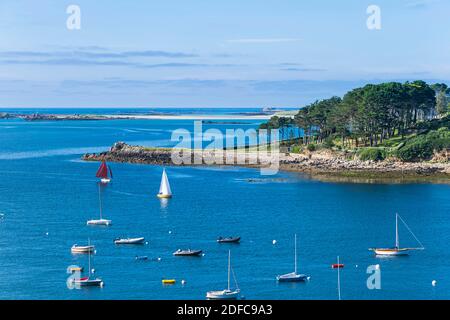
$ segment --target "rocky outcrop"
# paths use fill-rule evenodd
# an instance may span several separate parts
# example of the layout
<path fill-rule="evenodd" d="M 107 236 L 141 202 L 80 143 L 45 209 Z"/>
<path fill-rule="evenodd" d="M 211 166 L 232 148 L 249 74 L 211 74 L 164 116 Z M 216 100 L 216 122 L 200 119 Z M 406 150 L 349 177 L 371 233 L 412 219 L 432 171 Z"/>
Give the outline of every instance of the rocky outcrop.
<path fill-rule="evenodd" d="M 318 152 L 303 154 L 279 153 L 279 169 L 284 170 L 309 173 L 309 174 L 350 176 L 391 177 L 403 177 L 412 176 L 416 177 L 435 176 L 450 180 L 450 165 L 449 161 L 437 162 L 430 162 L 408 163 L 392 159 L 381 161 L 363 161 L 356 159 L 350 155 L 342 153 Z M 84 154 L 83 159 L 89 161 L 99 161 L 104 160 L 112 162 L 121 162 L 164 165 L 177 165 L 172 160 L 173 155 L 190 154 L 190 163 L 184 163 L 180 165 L 196 165 L 194 159 L 199 157 L 205 161 L 196 164 L 207 165 L 205 158 L 212 155 L 211 151 L 198 151 L 156 148 L 148 148 L 140 146 L 132 146 L 122 142 L 117 142 L 106 152 L 95 154 Z M 262 156 L 254 152 L 245 153 L 243 149 L 235 154 L 232 150 L 224 152 L 224 159 L 232 157 L 233 161 L 211 164 L 215 165 L 230 165 L 262 167 L 274 160 L 270 155 Z M 247 156 L 246 163 L 237 162 L 236 156 Z"/>

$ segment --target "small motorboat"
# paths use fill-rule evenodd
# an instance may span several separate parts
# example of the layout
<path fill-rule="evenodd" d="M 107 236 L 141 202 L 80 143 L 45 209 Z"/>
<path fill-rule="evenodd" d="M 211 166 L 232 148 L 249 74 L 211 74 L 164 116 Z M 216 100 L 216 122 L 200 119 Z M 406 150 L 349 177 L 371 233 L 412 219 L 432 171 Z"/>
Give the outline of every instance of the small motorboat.
<path fill-rule="evenodd" d="M 336 263 L 331 265 L 332 269 L 344 268 L 344 264 L 340 263 Z"/>
<path fill-rule="evenodd" d="M 241 238 L 242 237 L 219 237 L 217 240 L 218 243 L 239 243 Z"/>
<path fill-rule="evenodd" d="M 107 226 L 108 226 L 112 225 L 112 221 L 107 219 L 92 219 L 87 221 L 87 225 Z"/>
<path fill-rule="evenodd" d="M 192 250 L 190 249 L 184 250 L 179 249 L 172 254 L 175 256 L 201 256 L 202 252 L 202 250 Z"/>
<path fill-rule="evenodd" d="M 74 253 L 79 254 L 83 254 L 94 253 L 95 251 L 95 247 L 94 245 L 80 246 L 76 245 L 78 244 L 74 244 L 71 248 L 71 252 Z"/>
<path fill-rule="evenodd" d="M 137 238 L 116 238 L 114 241 L 115 244 L 143 244 L 145 240 L 145 238 L 144 237 L 141 237 Z"/>
<path fill-rule="evenodd" d="M 163 279 L 162 282 L 162 284 L 166 285 L 169 284 L 175 284 L 176 282 L 176 280 L 174 279 Z"/>

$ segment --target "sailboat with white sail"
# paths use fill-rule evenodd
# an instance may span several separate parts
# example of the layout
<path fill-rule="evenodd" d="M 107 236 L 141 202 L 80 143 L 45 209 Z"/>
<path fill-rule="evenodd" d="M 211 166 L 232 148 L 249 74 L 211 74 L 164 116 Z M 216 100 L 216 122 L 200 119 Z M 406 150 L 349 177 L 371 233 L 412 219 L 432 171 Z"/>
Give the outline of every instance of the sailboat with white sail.
<path fill-rule="evenodd" d="M 297 271 L 297 235 L 295 234 L 294 255 L 294 272 L 293 272 L 286 274 L 277 276 L 277 281 L 282 282 L 300 282 L 308 280 L 308 276 L 304 274 L 298 274 Z"/>
<path fill-rule="evenodd" d="M 239 298 L 240 290 L 237 285 L 237 282 L 235 278 L 236 285 L 236 289 L 232 290 L 230 284 L 230 278 L 232 270 L 231 267 L 231 252 L 229 249 L 228 262 L 228 285 L 227 289 L 222 290 L 218 291 L 208 291 L 206 295 L 206 298 L 210 300 L 235 300 Z M 233 275 L 234 277 L 234 272 Z"/>
<path fill-rule="evenodd" d="M 159 192 L 157 195 L 157 197 L 162 198 L 170 198 L 172 197 L 172 193 L 168 178 L 166 172 L 164 168 L 163 170 Z"/>
<path fill-rule="evenodd" d="M 110 183 L 113 176 L 112 172 L 111 167 L 106 164 L 106 161 L 103 160 L 96 174 L 96 177 L 100 178 L 100 182 L 104 184 Z"/>
<path fill-rule="evenodd" d="M 101 187 L 99 183 L 98 187 L 99 197 L 99 205 L 100 219 L 92 219 L 87 221 L 87 225 L 93 225 L 108 226 L 112 225 L 112 221 L 107 219 L 104 219 L 102 216 L 102 206 Z"/>
<path fill-rule="evenodd" d="M 416 250 L 422 250 L 425 248 L 422 244 L 414 234 L 403 219 L 402 219 L 398 213 L 396 213 L 395 232 L 395 246 L 392 248 L 371 248 L 368 250 L 374 251 L 376 255 L 385 256 L 404 256 L 409 254 L 409 251 Z M 413 248 L 400 248 L 398 223 L 399 219 L 405 226 L 421 247 Z"/>

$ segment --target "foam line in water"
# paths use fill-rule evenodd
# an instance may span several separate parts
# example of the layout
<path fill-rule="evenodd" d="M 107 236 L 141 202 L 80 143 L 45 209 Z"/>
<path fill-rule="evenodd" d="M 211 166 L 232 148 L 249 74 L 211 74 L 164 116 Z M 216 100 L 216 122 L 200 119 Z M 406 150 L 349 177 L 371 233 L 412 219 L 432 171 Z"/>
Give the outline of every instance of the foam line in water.
<path fill-rule="evenodd" d="M 85 153 L 92 153 L 101 152 L 109 149 L 109 146 L 104 146 L 102 147 L 86 147 L 72 148 L 54 149 L 38 151 L 28 151 L 20 152 L 4 153 L 0 153 L 0 160 L 10 160 L 27 159 L 49 157 L 55 156 L 70 155 L 74 155 L 79 154 L 81 155 Z"/>

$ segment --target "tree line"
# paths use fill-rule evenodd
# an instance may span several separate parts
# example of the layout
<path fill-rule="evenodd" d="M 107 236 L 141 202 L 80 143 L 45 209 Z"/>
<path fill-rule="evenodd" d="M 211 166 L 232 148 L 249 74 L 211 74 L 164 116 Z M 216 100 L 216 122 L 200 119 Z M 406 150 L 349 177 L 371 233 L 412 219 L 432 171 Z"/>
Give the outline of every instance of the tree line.
<path fill-rule="evenodd" d="M 314 102 L 300 109 L 294 117 L 282 117 L 274 116 L 266 123 L 260 124 L 260 129 L 280 129 L 280 135 L 283 140 L 292 139 L 295 129 L 300 129 L 303 133 L 300 141 L 305 144 L 326 142 L 338 138 L 342 140 L 342 145 L 366 145 L 374 146 L 395 135 L 404 135 L 412 131 L 419 122 L 441 117 L 450 111 L 448 97 L 450 90 L 446 84 L 436 84 L 430 85 L 423 81 L 419 80 L 405 83 L 393 82 L 378 84 L 369 84 L 363 87 L 354 89 L 348 92 L 341 98 L 336 96 L 326 99 Z"/>

